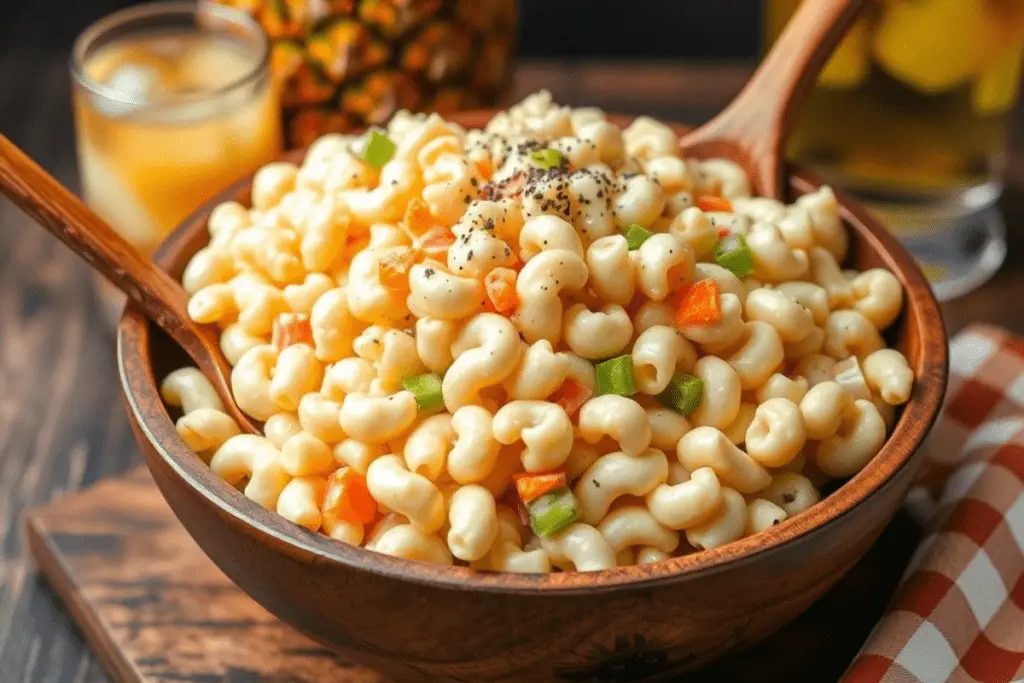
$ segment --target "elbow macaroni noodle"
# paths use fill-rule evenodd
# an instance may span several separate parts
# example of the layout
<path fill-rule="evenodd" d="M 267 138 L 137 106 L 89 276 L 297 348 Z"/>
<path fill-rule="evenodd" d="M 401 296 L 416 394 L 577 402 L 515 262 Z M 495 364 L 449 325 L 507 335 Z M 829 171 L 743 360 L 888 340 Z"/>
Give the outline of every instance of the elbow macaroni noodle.
<path fill-rule="evenodd" d="M 311 147 L 303 164 L 269 163 L 254 176 L 250 209 L 235 201 L 222 204 L 209 215 L 210 242 L 196 253 L 181 275 L 193 320 L 218 325 L 237 406 L 263 425 L 263 435 L 242 434 L 208 381 L 194 367 L 173 371 L 162 380 L 161 391 L 183 442 L 245 496 L 309 531 L 404 559 L 506 572 L 588 571 L 661 561 L 768 530 L 818 503 L 823 481 L 853 476 L 881 449 L 902 405 L 913 396 L 914 370 L 900 351 L 886 348 L 883 332 L 899 318 L 904 304 L 901 283 L 889 270 L 843 271 L 849 241 L 834 194 L 826 186 L 789 204 L 753 196 L 742 169 L 728 160 L 683 160 L 672 127 L 643 116 L 621 130 L 599 110 L 562 108 L 541 92 L 495 117 L 483 130 L 466 131 L 439 116 L 398 113 L 384 131 L 397 145 L 393 157 L 377 169 L 361 159 L 364 136 L 326 135 Z M 551 530 L 535 530 L 516 515 L 517 481 L 553 472 L 563 474 L 576 512 Z M 684 321 L 680 304 L 690 283 L 714 281 L 716 316 L 705 322 Z M 716 244 L 726 231 L 745 235 L 754 272 L 735 274 L 716 259 Z M 670 396 L 687 374 L 704 382 L 692 411 Z M 611 379 L 597 365 L 613 357 L 633 375 Z M 706 194 L 730 201 L 714 211 L 701 210 Z M 441 392 L 416 383 L 432 372 Z M 535 160 L 546 147 L 554 166 Z"/>

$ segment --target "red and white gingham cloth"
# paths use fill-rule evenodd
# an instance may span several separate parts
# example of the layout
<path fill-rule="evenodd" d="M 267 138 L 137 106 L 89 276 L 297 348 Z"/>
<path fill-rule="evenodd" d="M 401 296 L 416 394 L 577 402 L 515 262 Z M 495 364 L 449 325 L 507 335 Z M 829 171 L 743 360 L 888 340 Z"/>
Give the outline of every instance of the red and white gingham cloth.
<path fill-rule="evenodd" d="M 928 459 L 919 481 L 907 503 L 926 525 L 926 534 L 883 617 L 840 683 L 999 683 L 1024 682 L 1024 340 L 992 327 L 972 327 L 955 338 L 951 345 L 949 390 L 943 412 L 925 445 Z"/>

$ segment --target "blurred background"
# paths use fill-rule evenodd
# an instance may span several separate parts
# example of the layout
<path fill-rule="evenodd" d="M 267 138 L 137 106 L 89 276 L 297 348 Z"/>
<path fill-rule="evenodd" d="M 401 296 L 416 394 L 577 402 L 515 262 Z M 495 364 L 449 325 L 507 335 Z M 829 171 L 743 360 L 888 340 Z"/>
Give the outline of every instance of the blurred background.
<path fill-rule="evenodd" d="M 727 0 L 716 2 L 697 0 L 520 0 L 520 53 L 525 57 L 667 57 L 742 59 L 755 57 L 760 38 L 761 3 L 754 0 Z M 66 55 L 76 35 L 90 23 L 119 8 L 137 4 L 124 0 L 48 0 L 44 2 L 14 3 L 5 8 L 5 21 L 0 27 L 0 43 L 8 56 L 12 50 L 27 50 L 35 54 Z"/>

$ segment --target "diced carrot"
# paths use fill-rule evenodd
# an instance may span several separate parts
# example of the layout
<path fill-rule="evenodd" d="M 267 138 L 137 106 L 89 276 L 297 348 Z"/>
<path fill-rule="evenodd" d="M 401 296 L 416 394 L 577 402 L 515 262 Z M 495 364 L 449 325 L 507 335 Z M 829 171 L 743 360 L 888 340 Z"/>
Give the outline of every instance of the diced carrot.
<path fill-rule="evenodd" d="M 702 279 L 689 286 L 681 296 L 679 305 L 676 311 L 676 321 L 679 326 L 699 325 L 708 326 L 718 323 L 722 316 L 719 298 L 719 290 L 717 282 L 712 279 Z"/>
<path fill-rule="evenodd" d="M 423 200 L 417 198 L 412 200 L 408 206 L 403 219 L 404 226 L 413 234 L 417 236 L 422 235 L 431 229 L 439 225 L 439 221 L 431 214 L 429 208 Z"/>
<path fill-rule="evenodd" d="M 431 229 L 421 236 L 419 241 L 418 250 L 423 257 L 432 258 L 436 258 L 442 261 L 446 261 L 448 249 L 454 244 L 456 238 L 449 228 L 440 226 Z"/>
<path fill-rule="evenodd" d="M 377 505 L 369 491 L 364 477 L 351 467 L 342 467 L 333 473 L 328 479 L 323 508 L 325 516 L 329 515 L 339 521 L 367 524 L 373 521 L 377 513 Z"/>
<path fill-rule="evenodd" d="M 488 159 L 479 159 L 474 162 L 474 166 L 479 175 L 485 180 L 489 180 L 492 174 L 492 165 Z"/>
<path fill-rule="evenodd" d="M 702 211 L 711 212 L 732 212 L 733 210 L 731 202 L 724 198 L 712 195 L 698 195 L 695 203 Z"/>
<path fill-rule="evenodd" d="M 679 310 L 689 290 L 693 286 L 693 281 L 689 281 L 685 283 L 669 297 L 666 301 L 675 312 Z"/>
<path fill-rule="evenodd" d="M 517 491 L 522 502 L 528 503 L 552 491 L 567 488 L 567 481 L 565 472 L 549 472 L 547 473 L 521 473 L 513 476 Z"/>
<path fill-rule="evenodd" d="M 380 258 L 378 271 L 380 284 L 389 289 L 396 290 L 408 289 L 408 272 L 416 260 L 416 256 L 410 248 L 397 248 L 388 251 Z"/>
<path fill-rule="evenodd" d="M 731 234 L 731 230 L 729 228 L 722 226 L 723 227 L 718 227 L 717 232 L 719 239 L 726 237 Z"/>
<path fill-rule="evenodd" d="M 570 418 L 574 418 L 583 404 L 587 402 L 592 396 L 593 392 L 585 385 L 572 378 L 567 378 L 547 399 L 561 406 L 566 413 Z"/>
<path fill-rule="evenodd" d="M 311 328 L 308 316 L 304 314 L 294 313 L 282 313 L 274 320 L 272 336 L 272 343 L 280 350 L 292 345 L 303 343 L 313 347 L 313 340 Z"/>
<path fill-rule="evenodd" d="M 487 297 L 497 312 L 506 315 L 511 315 L 518 307 L 519 302 L 516 290 L 517 271 L 507 268 L 499 267 L 492 270 L 485 276 L 485 286 Z"/>

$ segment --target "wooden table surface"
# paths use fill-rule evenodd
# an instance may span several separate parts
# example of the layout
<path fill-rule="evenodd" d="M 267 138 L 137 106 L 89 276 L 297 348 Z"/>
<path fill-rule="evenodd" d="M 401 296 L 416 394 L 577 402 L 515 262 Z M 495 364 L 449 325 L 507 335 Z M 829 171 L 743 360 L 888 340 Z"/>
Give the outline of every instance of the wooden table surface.
<path fill-rule="evenodd" d="M 24 511 L 140 463 L 119 397 L 112 340 L 93 297 L 88 269 L 42 229 L 37 228 L 10 203 L 0 198 L 0 682 L 90 683 L 108 680 L 45 585 L 34 571 L 19 522 Z M 517 76 L 517 95 L 547 86 L 563 103 L 598 105 L 610 110 L 641 112 L 697 123 L 739 88 L 747 74 L 746 66 L 688 67 L 658 63 L 532 63 L 523 64 Z M 0 130 L 66 184 L 77 188 L 66 69 L 63 59 L 19 59 L 0 70 Z M 944 307 L 951 333 L 975 320 L 1003 325 L 1024 335 L 1024 262 L 1024 147 L 1017 147 L 1012 157 L 1009 188 L 1002 202 L 1012 238 L 1007 263 L 995 279 L 973 294 Z"/>

